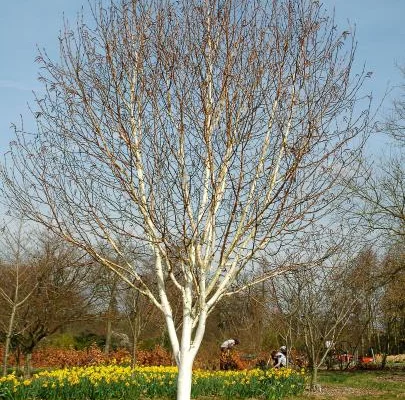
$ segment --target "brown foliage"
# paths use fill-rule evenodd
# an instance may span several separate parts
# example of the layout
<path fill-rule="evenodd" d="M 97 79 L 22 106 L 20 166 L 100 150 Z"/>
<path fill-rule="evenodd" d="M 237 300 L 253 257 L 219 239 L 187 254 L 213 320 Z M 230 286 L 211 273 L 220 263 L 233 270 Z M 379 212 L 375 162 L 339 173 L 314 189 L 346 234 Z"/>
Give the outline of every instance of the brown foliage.
<path fill-rule="evenodd" d="M 35 350 L 32 355 L 32 365 L 36 368 L 61 368 L 77 366 L 81 366 L 105 364 L 130 364 L 130 353 L 125 349 L 119 349 L 110 353 L 106 356 L 101 349 L 94 345 L 85 350 L 63 349 L 48 347 Z M 172 356 L 168 351 L 157 345 L 154 349 L 149 351 L 141 350 L 137 352 L 137 364 L 145 366 L 158 365 L 172 365 Z M 14 355 L 10 359 L 10 365 L 15 365 L 16 361 Z M 3 349 L 0 345 L 0 355 L 3 355 Z"/>

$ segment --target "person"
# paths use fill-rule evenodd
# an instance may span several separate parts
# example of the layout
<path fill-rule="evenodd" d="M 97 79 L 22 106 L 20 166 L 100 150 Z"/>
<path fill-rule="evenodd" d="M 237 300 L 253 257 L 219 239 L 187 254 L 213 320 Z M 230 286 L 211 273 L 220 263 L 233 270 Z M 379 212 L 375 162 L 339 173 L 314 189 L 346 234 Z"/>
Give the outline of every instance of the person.
<path fill-rule="evenodd" d="M 222 343 L 220 347 L 222 352 L 232 349 L 234 346 L 239 344 L 239 340 L 237 339 L 228 339 Z"/>
<path fill-rule="evenodd" d="M 276 351 L 274 350 L 271 355 L 271 356 L 273 360 L 273 368 L 281 368 L 286 366 L 287 362 L 286 354 L 287 354 L 286 348 L 285 346 L 281 346 L 280 350 Z"/>
<path fill-rule="evenodd" d="M 221 352 L 220 361 L 220 370 L 228 370 L 235 369 L 235 362 L 232 356 L 232 352 L 231 352 L 234 347 L 235 346 L 239 344 L 239 340 L 235 338 L 233 338 L 225 341 L 221 344 L 220 348 Z"/>

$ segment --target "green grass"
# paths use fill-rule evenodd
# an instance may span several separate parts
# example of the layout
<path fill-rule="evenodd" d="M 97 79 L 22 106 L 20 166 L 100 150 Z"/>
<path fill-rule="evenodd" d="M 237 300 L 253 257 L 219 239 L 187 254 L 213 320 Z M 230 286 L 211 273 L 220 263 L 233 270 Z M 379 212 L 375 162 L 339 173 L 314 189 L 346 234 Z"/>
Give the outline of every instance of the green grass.
<path fill-rule="evenodd" d="M 305 392 L 302 396 L 289 397 L 289 400 L 296 400 L 300 399 L 323 400 L 337 399 L 342 400 L 364 400 L 368 399 L 377 400 L 382 400 L 405 399 L 405 371 L 368 371 L 342 372 L 322 372 L 319 376 L 319 382 L 321 390 L 315 393 Z"/>

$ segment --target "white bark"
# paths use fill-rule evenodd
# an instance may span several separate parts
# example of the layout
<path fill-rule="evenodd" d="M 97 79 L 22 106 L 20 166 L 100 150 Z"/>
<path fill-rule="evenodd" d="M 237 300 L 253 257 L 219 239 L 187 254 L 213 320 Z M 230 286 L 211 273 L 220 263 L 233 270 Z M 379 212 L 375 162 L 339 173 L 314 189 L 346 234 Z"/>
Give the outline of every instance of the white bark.
<path fill-rule="evenodd" d="M 186 400 L 191 398 L 192 378 L 192 368 L 194 360 L 193 353 L 190 348 L 189 351 L 182 352 L 178 368 L 177 395 L 177 400 Z"/>
<path fill-rule="evenodd" d="M 13 334 L 14 326 L 14 321 L 16 313 L 17 308 L 17 304 L 13 302 L 12 307 L 12 309 L 10 314 L 8 327 L 6 335 L 6 339 L 4 347 L 3 362 L 3 376 L 7 376 L 7 368 L 9 352 L 11 343 L 11 339 Z"/>
<path fill-rule="evenodd" d="M 345 151 L 351 140 L 366 128 L 367 114 L 357 120 L 352 114 L 363 76 L 350 81 L 353 51 L 343 47 L 345 36 L 338 35 L 333 22 L 323 17 L 317 2 L 298 0 L 265 3 L 233 0 L 225 2 L 213 1 L 148 2 L 125 1 L 119 6 L 94 12 L 96 29 L 90 32 L 87 24 L 79 24 L 77 31 L 61 37 L 61 63 L 51 62 L 44 53 L 40 55 L 46 88 L 44 98 L 37 101 L 39 132 L 35 139 L 17 130 L 17 141 L 10 152 L 11 166 L 1 170 L 11 208 L 18 210 L 82 249 L 149 298 L 164 316 L 179 372 L 179 398 L 186 400 L 190 395 L 192 364 L 203 338 L 207 317 L 221 298 L 236 291 L 237 278 L 252 262 L 251 284 L 297 267 L 293 264 L 275 262 L 264 270 L 254 263 L 267 250 L 276 255 L 281 247 L 287 254 L 290 244 L 304 249 L 303 230 L 326 213 L 327 193 L 334 183 L 333 175 L 348 167 L 357 153 Z M 135 261 L 126 257 L 124 241 L 139 244 L 153 252 L 157 294 L 145 281 Z M 182 318 L 174 321 L 169 284 L 183 304 Z M 121 260 L 103 255 L 94 243 L 101 243 Z M 181 338 L 175 328 L 181 325 Z"/>

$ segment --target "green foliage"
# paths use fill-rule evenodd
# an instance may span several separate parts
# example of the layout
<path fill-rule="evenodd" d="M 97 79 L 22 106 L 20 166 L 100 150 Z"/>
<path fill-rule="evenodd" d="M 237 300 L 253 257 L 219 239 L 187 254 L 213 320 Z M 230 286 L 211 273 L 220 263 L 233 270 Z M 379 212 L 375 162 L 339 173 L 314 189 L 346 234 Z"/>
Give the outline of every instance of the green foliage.
<path fill-rule="evenodd" d="M 0 387 L 0 400 L 14 400 L 14 399 L 9 388 L 7 387 Z"/>
<path fill-rule="evenodd" d="M 77 346 L 77 341 L 73 335 L 69 333 L 63 333 L 61 334 L 57 334 L 52 336 L 47 339 L 47 344 L 52 347 L 59 348 L 63 349 L 74 348 Z"/>
<path fill-rule="evenodd" d="M 89 348 L 94 345 L 95 345 L 101 348 L 105 345 L 105 337 L 100 335 L 95 334 L 90 332 L 84 332 L 74 337 L 75 345 L 75 349 L 80 350 L 88 349 Z"/>

